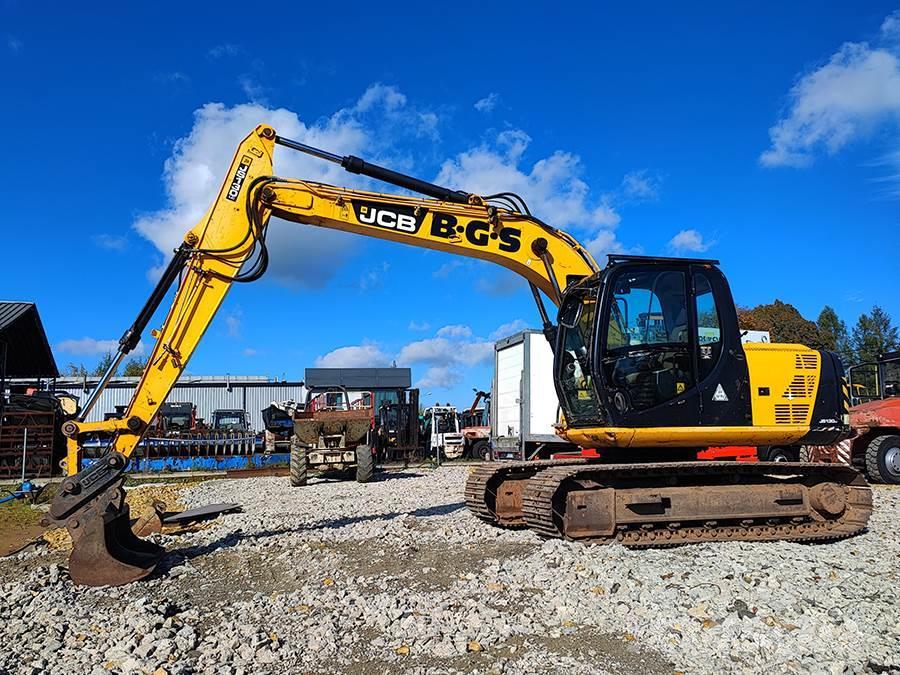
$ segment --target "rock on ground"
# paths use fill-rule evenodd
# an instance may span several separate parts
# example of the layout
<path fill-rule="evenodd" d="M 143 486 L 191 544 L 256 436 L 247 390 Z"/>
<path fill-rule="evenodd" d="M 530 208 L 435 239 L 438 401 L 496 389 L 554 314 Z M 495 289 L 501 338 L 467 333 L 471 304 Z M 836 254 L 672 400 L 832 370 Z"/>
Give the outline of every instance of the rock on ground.
<path fill-rule="evenodd" d="M 542 540 L 527 531 L 506 531 L 483 524 L 468 513 L 461 498 L 466 468 L 449 466 L 435 471 L 384 473 L 373 483 L 315 481 L 305 488 L 291 488 L 286 478 L 210 480 L 182 494 L 188 506 L 229 501 L 242 502 L 245 512 L 219 517 L 210 528 L 160 539 L 169 551 L 155 577 L 115 589 L 75 589 L 65 571 L 63 554 L 49 550 L 0 560 L 0 673 L 282 673 L 305 672 L 390 673 L 481 673 L 862 672 L 900 672 L 900 489 L 877 487 L 870 531 L 856 538 L 825 545 L 725 543 L 643 551 Z"/>

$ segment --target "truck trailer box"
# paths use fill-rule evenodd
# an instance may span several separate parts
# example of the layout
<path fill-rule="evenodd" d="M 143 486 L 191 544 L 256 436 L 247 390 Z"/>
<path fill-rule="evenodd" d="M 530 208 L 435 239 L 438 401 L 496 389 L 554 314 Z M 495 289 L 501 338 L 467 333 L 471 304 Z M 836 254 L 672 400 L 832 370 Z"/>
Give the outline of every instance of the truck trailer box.
<path fill-rule="evenodd" d="M 553 425 L 558 421 L 559 403 L 553 380 L 553 356 L 551 348 L 542 332 L 535 330 L 526 330 L 496 341 L 495 345 L 491 405 L 491 440 L 493 456 L 497 459 L 534 459 L 548 456 L 552 453 L 576 449 L 573 445 L 556 436 Z"/>

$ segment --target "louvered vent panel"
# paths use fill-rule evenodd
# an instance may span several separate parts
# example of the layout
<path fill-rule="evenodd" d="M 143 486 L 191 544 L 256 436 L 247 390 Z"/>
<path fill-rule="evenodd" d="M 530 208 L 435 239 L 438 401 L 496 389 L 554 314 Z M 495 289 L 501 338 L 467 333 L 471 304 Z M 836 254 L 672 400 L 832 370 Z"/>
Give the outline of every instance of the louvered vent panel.
<path fill-rule="evenodd" d="M 815 392 L 815 383 L 816 377 L 813 375 L 795 375 L 782 395 L 785 398 L 808 398 L 813 396 Z"/>
<path fill-rule="evenodd" d="M 804 353 L 795 355 L 795 368 L 800 369 L 807 369 L 814 370 L 818 368 L 818 354 L 814 353 Z"/>
<path fill-rule="evenodd" d="M 775 404 L 775 424 L 782 424 L 799 425 L 805 423 L 809 412 L 810 406 L 806 404 Z"/>

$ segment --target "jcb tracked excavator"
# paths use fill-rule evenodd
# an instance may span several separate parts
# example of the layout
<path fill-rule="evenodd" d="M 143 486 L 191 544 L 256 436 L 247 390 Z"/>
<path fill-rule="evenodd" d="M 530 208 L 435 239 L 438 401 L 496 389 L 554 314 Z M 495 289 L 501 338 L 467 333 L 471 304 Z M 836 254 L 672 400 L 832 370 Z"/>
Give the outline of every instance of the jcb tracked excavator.
<path fill-rule="evenodd" d="M 278 136 L 270 126 L 259 126 L 242 141 L 215 201 L 199 223 L 188 231 L 148 301 L 121 339 L 118 353 L 76 419 L 66 423 L 68 476 L 51 506 L 50 518 L 73 535 L 70 575 L 77 584 L 117 585 L 141 578 L 153 571 L 163 549 L 132 534 L 122 485 L 128 460 L 193 353 L 231 285 L 261 278 L 267 266 L 266 230 L 270 217 L 390 240 L 496 262 L 527 279 L 548 339 L 554 347 L 555 384 L 563 412 L 557 433 L 585 448 L 603 448 L 603 462 L 572 460 L 481 465 L 472 472 L 464 489 L 468 506 L 479 518 L 503 526 L 528 526 L 545 536 L 646 546 L 722 540 L 826 540 L 852 535 L 865 527 L 871 511 L 871 490 L 855 470 L 841 465 L 693 462 L 683 460 L 707 445 L 831 444 L 847 436 L 846 393 L 839 362 L 833 355 L 797 345 L 741 344 L 734 305 L 725 278 L 712 260 L 612 256 L 603 270 L 576 240 L 533 216 L 522 199 L 511 192 L 482 196 L 440 187 L 349 156 L 342 157 Z M 124 417 L 89 423 L 87 417 L 119 363 L 137 344 L 154 313 L 177 281 L 174 301 L 161 327 L 150 332 L 156 343 Z M 307 181 L 276 178 L 272 173 L 275 145 L 306 153 L 427 197 L 423 198 L 350 190 Z M 81 470 L 81 445 L 89 435 L 104 431 L 113 437 L 108 454 Z M 544 295 L 559 307 L 555 325 L 544 307 Z"/>

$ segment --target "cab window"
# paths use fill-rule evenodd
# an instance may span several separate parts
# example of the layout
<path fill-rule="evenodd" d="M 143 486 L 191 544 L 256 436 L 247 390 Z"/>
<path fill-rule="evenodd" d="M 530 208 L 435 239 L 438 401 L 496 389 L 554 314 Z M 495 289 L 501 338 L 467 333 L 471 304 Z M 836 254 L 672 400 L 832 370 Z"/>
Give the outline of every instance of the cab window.
<path fill-rule="evenodd" d="M 693 277 L 697 318 L 698 322 L 698 371 L 698 376 L 700 380 L 704 379 L 713 369 L 718 361 L 722 351 L 722 335 L 718 310 L 710 281 L 705 273 L 695 272 Z"/>
<path fill-rule="evenodd" d="M 600 417 L 597 395 L 594 388 L 591 366 L 591 353 L 593 349 L 594 320 L 596 315 L 598 288 L 594 287 L 574 292 L 568 295 L 561 308 L 558 319 L 560 332 L 556 357 L 556 364 L 561 400 L 568 421 L 573 424 L 586 423 L 597 423 Z"/>
<path fill-rule="evenodd" d="M 607 318 L 602 361 L 603 372 L 612 394 L 612 403 L 620 412 L 648 409 L 677 397 L 694 385 L 689 326 L 686 274 L 680 270 L 654 268 L 626 268 L 612 280 L 612 300 Z"/>

